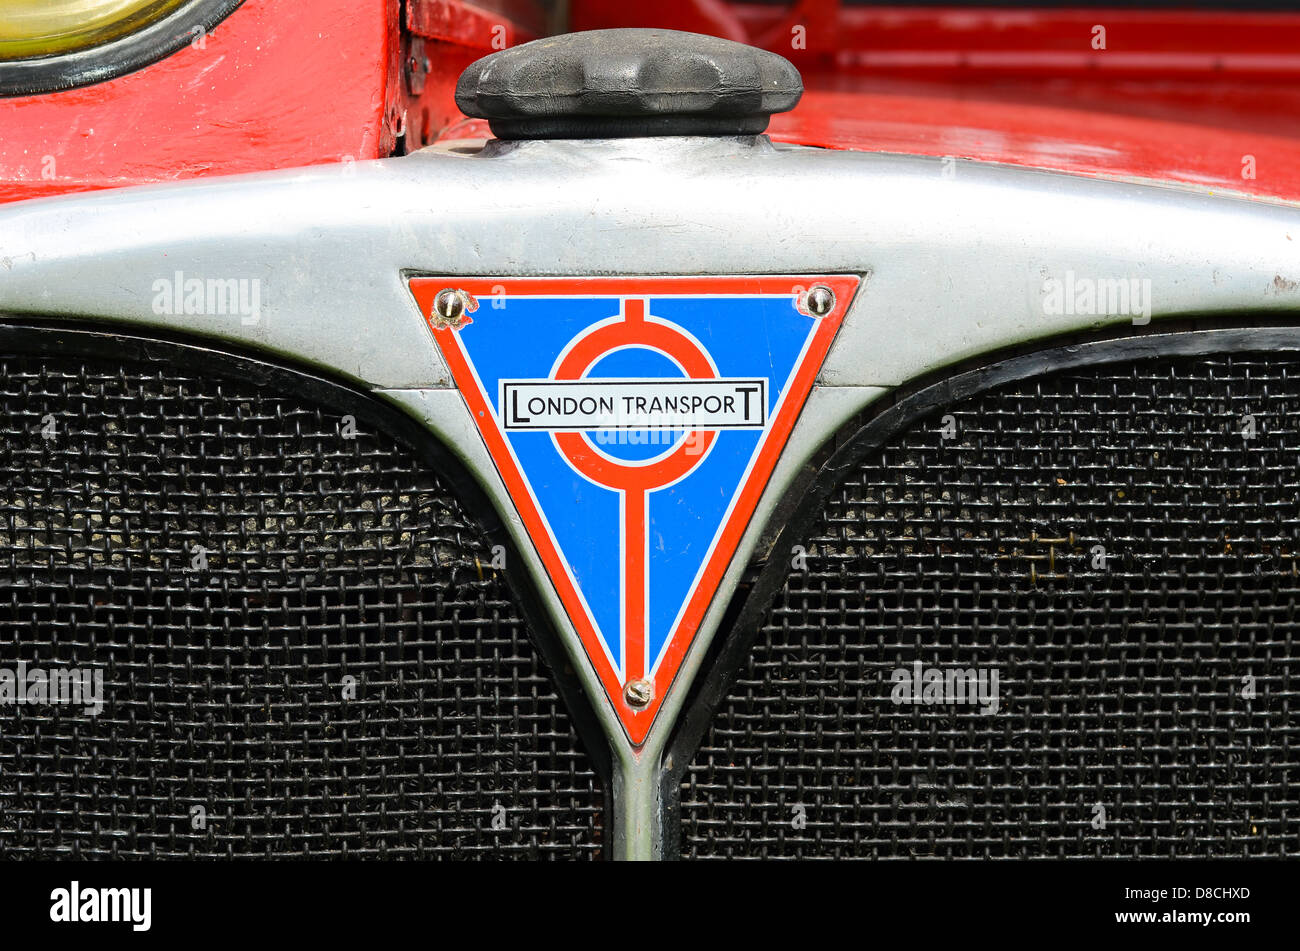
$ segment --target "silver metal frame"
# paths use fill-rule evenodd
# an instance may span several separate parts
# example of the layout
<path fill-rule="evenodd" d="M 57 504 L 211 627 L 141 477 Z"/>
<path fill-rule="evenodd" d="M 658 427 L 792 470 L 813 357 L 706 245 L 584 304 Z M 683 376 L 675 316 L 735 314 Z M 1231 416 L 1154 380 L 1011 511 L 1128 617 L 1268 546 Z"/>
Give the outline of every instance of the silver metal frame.
<path fill-rule="evenodd" d="M 955 362 L 1006 347 L 1132 320 L 1125 314 L 1045 314 L 1044 281 L 1055 279 L 1149 281 L 1152 318 L 1300 311 L 1300 207 L 1153 183 L 1101 181 L 1039 171 L 933 158 L 774 146 L 763 137 L 489 143 L 430 148 L 403 158 L 25 202 L 0 208 L 0 315 L 88 321 L 191 336 L 289 359 L 360 385 L 406 410 L 465 461 L 496 505 L 544 595 L 544 605 L 594 703 L 614 756 L 614 856 L 630 860 L 662 854 L 660 787 L 666 743 L 734 589 L 778 503 L 808 458 L 848 420 L 898 385 Z M 623 274 L 859 273 L 864 280 L 813 391 L 644 747 L 629 746 L 406 286 L 411 273 L 485 277 Z M 260 281 L 258 315 L 156 313 L 154 282 L 173 280 L 177 271 L 187 278 Z"/>

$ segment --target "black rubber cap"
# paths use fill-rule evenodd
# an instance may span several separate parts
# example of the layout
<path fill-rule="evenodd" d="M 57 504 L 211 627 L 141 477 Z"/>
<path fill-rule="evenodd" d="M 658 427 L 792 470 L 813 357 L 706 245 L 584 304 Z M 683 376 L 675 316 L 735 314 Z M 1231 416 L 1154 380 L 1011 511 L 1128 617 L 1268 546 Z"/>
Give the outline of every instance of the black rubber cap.
<path fill-rule="evenodd" d="M 574 33 L 541 39 L 483 57 L 467 68 L 458 81 L 455 100 L 465 115 L 487 119 L 494 134 L 501 139 L 591 138 L 642 136 L 759 134 L 766 129 L 771 114 L 791 110 L 802 95 L 802 80 L 794 65 L 779 55 L 716 37 L 659 29 L 615 29 Z"/>

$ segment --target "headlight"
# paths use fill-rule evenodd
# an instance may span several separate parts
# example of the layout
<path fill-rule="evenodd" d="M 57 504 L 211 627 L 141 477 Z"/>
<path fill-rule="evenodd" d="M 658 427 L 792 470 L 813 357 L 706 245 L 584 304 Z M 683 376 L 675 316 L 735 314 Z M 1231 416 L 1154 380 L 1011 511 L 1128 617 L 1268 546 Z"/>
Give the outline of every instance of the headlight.
<path fill-rule="evenodd" d="M 7 0 L 4 16 L 0 21 L 0 60 L 11 60 L 59 54 L 96 46 L 121 38 L 163 18 L 189 0 Z"/>
<path fill-rule="evenodd" d="M 208 32 L 241 4 L 243 0 L 0 0 L 0 96 L 25 96 L 74 88 L 111 79 L 151 64 L 185 47 L 199 30 Z"/>

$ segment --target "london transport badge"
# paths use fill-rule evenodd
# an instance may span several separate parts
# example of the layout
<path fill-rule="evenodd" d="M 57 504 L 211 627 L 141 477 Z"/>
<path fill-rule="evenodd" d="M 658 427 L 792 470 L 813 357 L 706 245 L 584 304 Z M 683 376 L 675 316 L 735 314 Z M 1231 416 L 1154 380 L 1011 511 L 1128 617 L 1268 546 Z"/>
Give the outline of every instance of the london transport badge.
<path fill-rule="evenodd" d="M 657 278 L 412 278 L 409 285 L 587 654 L 632 744 L 642 745 L 718 588 L 858 286 L 856 275 Z"/>

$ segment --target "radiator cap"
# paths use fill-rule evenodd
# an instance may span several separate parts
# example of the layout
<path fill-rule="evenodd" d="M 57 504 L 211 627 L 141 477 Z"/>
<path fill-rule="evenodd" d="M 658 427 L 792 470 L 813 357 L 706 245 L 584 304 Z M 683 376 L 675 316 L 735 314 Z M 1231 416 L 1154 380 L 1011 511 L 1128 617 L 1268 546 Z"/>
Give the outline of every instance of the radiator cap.
<path fill-rule="evenodd" d="M 459 79 L 455 96 L 458 107 L 468 116 L 487 119 L 494 135 L 502 139 L 593 138 L 700 135 L 754 135 L 766 130 L 771 114 L 793 109 L 803 92 L 801 77 L 792 63 L 777 54 L 716 37 L 670 30 L 629 28 L 578 32 L 540 39 L 486 56 L 469 66 Z"/>

